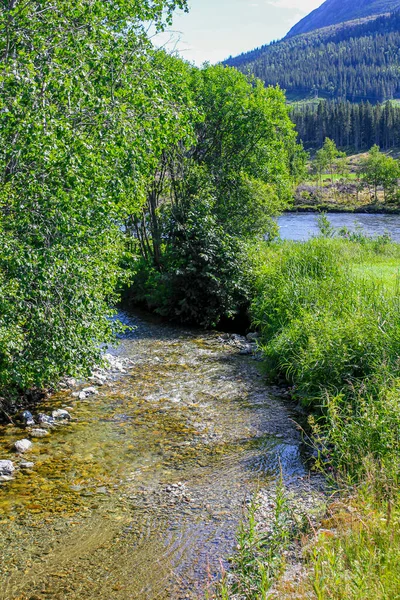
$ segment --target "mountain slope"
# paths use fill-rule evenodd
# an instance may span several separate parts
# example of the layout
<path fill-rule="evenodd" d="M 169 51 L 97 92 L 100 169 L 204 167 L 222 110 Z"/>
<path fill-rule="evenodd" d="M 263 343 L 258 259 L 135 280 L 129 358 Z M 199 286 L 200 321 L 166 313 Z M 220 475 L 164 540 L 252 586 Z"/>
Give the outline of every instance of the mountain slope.
<path fill-rule="evenodd" d="M 358 102 L 362 101 L 379 102 L 400 97 L 400 12 L 367 20 L 359 24 L 353 21 L 343 26 L 336 25 L 300 36 L 291 37 L 227 60 L 226 64 L 234 67 L 243 72 L 252 74 L 264 81 L 266 85 L 278 85 L 287 91 L 288 99 L 293 100 L 318 96 L 333 99 L 338 98 Z"/>
<path fill-rule="evenodd" d="M 326 0 L 321 6 L 305 17 L 290 30 L 286 37 L 291 37 L 302 34 L 332 25 L 360 18 L 392 12 L 400 7 L 400 0 Z"/>

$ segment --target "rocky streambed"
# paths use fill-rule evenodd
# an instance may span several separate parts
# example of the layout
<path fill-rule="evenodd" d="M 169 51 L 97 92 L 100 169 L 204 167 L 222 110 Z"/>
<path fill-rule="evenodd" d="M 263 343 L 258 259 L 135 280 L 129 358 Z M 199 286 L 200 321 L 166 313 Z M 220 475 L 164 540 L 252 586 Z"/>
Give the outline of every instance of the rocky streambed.
<path fill-rule="evenodd" d="M 35 414 L 25 429 L 12 425 L 0 427 L 0 460 L 13 462 L 0 483 L 0 600 L 123 599 L 181 599 L 204 598 L 205 590 L 219 574 L 222 561 L 233 551 L 236 531 L 243 514 L 243 506 L 255 491 L 261 488 L 261 519 L 268 520 L 268 508 L 273 508 L 276 481 L 282 472 L 289 493 L 312 511 L 322 500 L 317 481 L 309 476 L 295 414 L 276 388 L 266 387 L 253 353 L 254 345 L 237 337 L 182 329 L 153 322 L 143 317 L 122 315 L 135 329 L 127 334 L 116 351 L 111 378 L 99 372 L 89 381 L 59 392 L 38 407 L 37 412 L 59 421 L 49 426 Z M 22 453 L 16 454 L 15 441 L 27 438 L 33 444 Z M 34 437 L 32 428 L 45 430 L 46 434 Z"/>

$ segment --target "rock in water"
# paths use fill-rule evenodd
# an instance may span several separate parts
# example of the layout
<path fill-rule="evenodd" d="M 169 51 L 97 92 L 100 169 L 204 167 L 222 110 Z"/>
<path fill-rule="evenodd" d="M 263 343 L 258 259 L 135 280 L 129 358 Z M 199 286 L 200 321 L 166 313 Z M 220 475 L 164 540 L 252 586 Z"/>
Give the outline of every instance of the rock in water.
<path fill-rule="evenodd" d="M 0 476 L 12 476 L 15 470 L 15 468 L 13 462 L 9 460 L 0 460 Z"/>
<path fill-rule="evenodd" d="M 31 437 L 38 438 L 42 438 L 50 435 L 50 434 L 47 430 L 38 428 L 34 428 L 36 429 L 32 429 L 30 432 Z"/>
<path fill-rule="evenodd" d="M 30 411 L 26 410 L 21 413 L 21 419 L 26 426 L 30 426 L 35 425 L 35 420 L 34 422 L 33 416 Z"/>
<path fill-rule="evenodd" d="M 20 466 L 20 468 L 24 470 L 27 469 L 32 469 L 34 467 L 34 463 L 32 462 L 21 462 L 19 466 Z"/>
<path fill-rule="evenodd" d="M 53 417 L 50 416 L 43 413 L 39 413 L 37 418 L 40 425 L 41 423 L 42 427 L 51 427 L 55 425 L 55 421 Z"/>
<path fill-rule="evenodd" d="M 260 338 L 259 333 L 255 332 L 250 332 L 252 333 L 248 333 L 246 336 L 247 341 L 251 342 L 255 342 L 255 341 Z"/>
<path fill-rule="evenodd" d="M 58 420 L 71 420 L 71 416 L 68 411 L 67 411 L 63 409 L 57 409 L 52 412 L 52 415 L 53 419 Z"/>
<path fill-rule="evenodd" d="M 242 347 L 240 351 L 240 355 L 249 355 L 253 354 L 253 346 L 250 344 L 246 344 L 246 345 Z"/>
<path fill-rule="evenodd" d="M 85 388 L 81 391 L 84 393 L 88 396 L 91 395 L 96 395 L 98 394 L 98 390 L 94 387 L 87 387 L 89 388 Z"/>
<path fill-rule="evenodd" d="M 14 449 L 19 453 L 24 453 L 30 450 L 33 446 L 32 442 L 26 439 L 21 439 L 23 440 L 19 440 L 14 443 Z"/>

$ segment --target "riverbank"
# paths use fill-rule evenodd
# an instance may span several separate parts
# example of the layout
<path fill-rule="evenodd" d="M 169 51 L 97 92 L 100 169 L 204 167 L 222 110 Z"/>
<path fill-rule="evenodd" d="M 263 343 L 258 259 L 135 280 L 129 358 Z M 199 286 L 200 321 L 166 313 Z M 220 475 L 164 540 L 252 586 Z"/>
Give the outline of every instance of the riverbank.
<path fill-rule="evenodd" d="M 321 186 L 311 182 L 299 184 L 295 192 L 291 212 L 317 212 L 383 214 L 400 214 L 400 205 L 397 199 L 386 200 L 382 188 L 376 192 L 377 196 L 373 196 L 368 190 L 361 189 L 359 183 L 353 180 L 340 180 L 334 183 L 324 182 Z"/>
<path fill-rule="evenodd" d="M 320 466 L 327 474 L 334 477 L 341 494 L 328 510 L 321 532 L 316 529 L 304 544 L 306 573 L 302 586 L 294 586 L 286 581 L 279 588 L 278 598 L 369 600 L 396 598 L 400 595 L 399 565 L 400 551 L 392 542 L 400 536 L 399 520 L 400 508 L 399 486 L 400 460 L 399 430 L 400 350 L 400 245 L 390 242 L 388 237 L 369 239 L 359 233 L 349 239 L 332 238 L 313 239 L 303 244 L 285 242 L 263 248 L 256 256 L 257 288 L 252 310 L 254 320 L 262 332 L 260 343 L 271 378 L 284 377 L 293 387 L 294 395 L 313 412 L 309 419 Z"/>

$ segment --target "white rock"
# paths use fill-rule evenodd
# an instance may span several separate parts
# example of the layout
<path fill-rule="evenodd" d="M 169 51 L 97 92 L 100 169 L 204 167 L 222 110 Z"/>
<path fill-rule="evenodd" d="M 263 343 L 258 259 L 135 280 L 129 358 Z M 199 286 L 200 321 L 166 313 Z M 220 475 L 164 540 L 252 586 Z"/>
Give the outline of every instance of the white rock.
<path fill-rule="evenodd" d="M 15 469 L 13 462 L 9 460 L 0 460 L 0 476 L 10 476 L 14 473 Z"/>
<path fill-rule="evenodd" d="M 37 438 L 41 438 L 51 435 L 48 433 L 50 432 L 44 429 L 36 428 L 35 429 L 31 429 L 30 432 L 31 437 Z"/>
<path fill-rule="evenodd" d="M 97 389 L 94 387 L 87 387 L 89 388 L 84 388 L 82 391 L 82 393 L 84 393 L 88 396 L 92 395 L 96 395 L 99 393 Z"/>
<path fill-rule="evenodd" d="M 39 413 L 37 418 L 39 423 L 42 427 L 52 428 L 55 424 L 53 417 L 50 416 L 43 413 Z"/>
<path fill-rule="evenodd" d="M 52 417 L 56 420 L 69 420 L 71 419 L 71 415 L 66 410 L 62 409 L 57 409 L 52 412 Z"/>
<path fill-rule="evenodd" d="M 28 451 L 32 448 L 33 445 L 31 441 L 26 439 L 21 439 L 23 440 L 19 440 L 14 443 L 14 449 L 19 453 L 24 453 Z"/>

